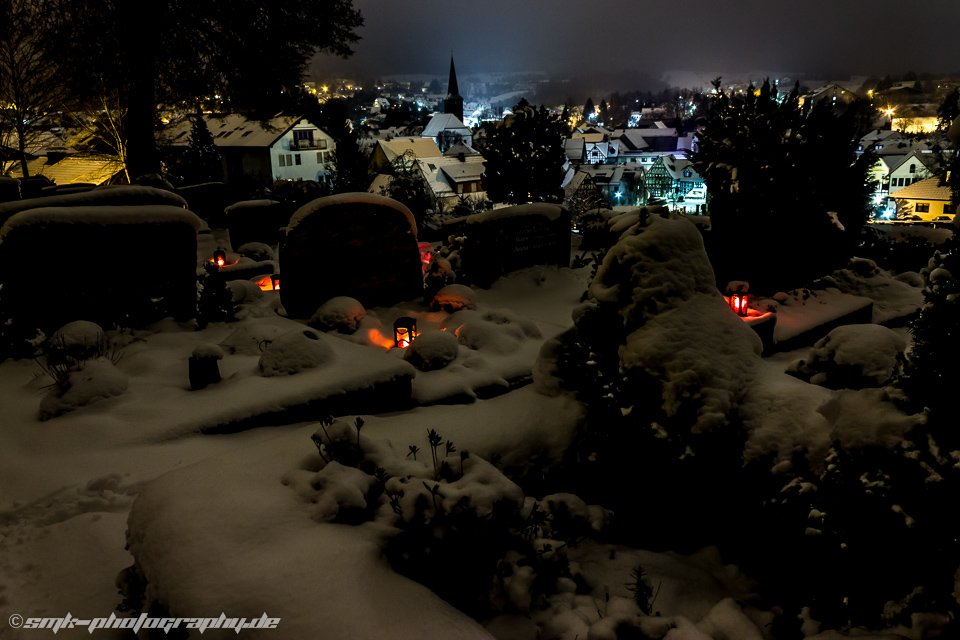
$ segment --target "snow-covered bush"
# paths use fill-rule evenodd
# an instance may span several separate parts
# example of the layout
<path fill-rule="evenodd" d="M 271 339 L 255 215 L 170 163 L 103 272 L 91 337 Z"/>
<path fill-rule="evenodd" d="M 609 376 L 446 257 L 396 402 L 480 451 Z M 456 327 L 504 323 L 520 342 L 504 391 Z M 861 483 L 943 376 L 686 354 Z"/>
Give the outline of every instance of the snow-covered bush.
<path fill-rule="evenodd" d="M 234 320 L 238 311 L 238 307 L 233 297 L 233 293 L 227 284 L 224 274 L 219 273 L 215 265 L 207 264 L 204 272 L 199 278 L 197 308 L 197 325 L 199 329 L 203 329 L 211 322 L 228 322 Z"/>
<path fill-rule="evenodd" d="M 39 418 L 44 421 L 98 401 L 122 394 L 127 390 L 128 380 L 126 375 L 118 369 L 110 359 L 99 357 L 70 367 L 65 372 L 63 377 L 57 381 L 53 388 L 43 399 L 40 405 Z"/>
<path fill-rule="evenodd" d="M 877 324 L 859 324 L 839 326 L 814 344 L 807 357 L 790 363 L 786 371 L 810 382 L 835 389 L 840 388 L 858 389 L 866 387 L 879 387 L 891 382 L 900 371 L 903 361 L 903 353 L 907 346 L 905 338 L 892 329 Z"/>
<path fill-rule="evenodd" d="M 309 320 L 309 325 L 323 331 L 336 331 L 346 334 L 351 334 L 355 333 L 366 315 L 366 310 L 360 301 L 348 296 L 336 296 L 323 303 L 314 313 Z"/>
<path fill-rule="evenodd" d="M 53 334 L 45 346 L 45 357 L 48 365 L 71 365 L 96 358 L 108 356 L 108 344 L 102 328 L 97 323 L 81 320 L 77 320 L 62 326 Z"/>
<path fill-rule="evenodd" d="M 235 305 L 239 305 L 260 299 L 264 296 L 263 292 L 255 282 L 248 280 L 231 280 L 226 283 L 231 295 L 231 299 Z"/>
<path fill-rule="evenodd" d="M 275 255 L 273 250 L 268 244 L 261 242 L 247 242 L 236 249 L 236 253 L 257 262 L 275 260 Z"/>
<path fill-rule="evenodd" d="M 434 295 L 430 305 L 433 310 L 441 310 L 451 313 L 464 309 L 477 309 L 476 293 L 470 287 L 460 284 L 450 284 L 442 288 Z"/>
<path fill-rule="evenodd" d="M 327 338 L 321 334 L 311 329 L 289 331 L 279 336 L 264 349 L 259 361 L 259 368 L 263 376 L 272 376 L 291 375 L 306 370 L 329 365 L 335 358 L 335 354 L 331 346 L 326 342 Z"/>
<path fill-rule="evenodd" d="M 404 352 L 404 359 L 412 364 L 421 371 L 427 371 L 441 369 L 445 367 L 457 358 L 459 351 L 459 343 L 456 336 L 449 332 L 443 331 L 428 331 L 420 334 Z"/>

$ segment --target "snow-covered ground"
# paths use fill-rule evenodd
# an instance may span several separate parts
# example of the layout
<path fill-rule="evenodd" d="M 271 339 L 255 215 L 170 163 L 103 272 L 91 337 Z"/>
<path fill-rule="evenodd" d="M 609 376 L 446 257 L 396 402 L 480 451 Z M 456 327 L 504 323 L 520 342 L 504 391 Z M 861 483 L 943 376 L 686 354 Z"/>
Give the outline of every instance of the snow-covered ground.
<path fill-rule="evenodd" d="M 33 361 L 0 362 L 0 638 L 31 638 L 51 631 L 15 630 L 5 622 L 10 615 L 107 617 L 121 601 L 115 580 L 134 560 L 127 543 L 150 578 L 147 596 L 177 616 L 269 616 L 283 619 L 277 630 L 242 632 L 264 638 L 536 638 L 538 623 L 544 638 L 611 638 L 616 620 L 638 614 L 627 586 L 630 569 L 642 564 L 657 592 L 654 616 L 645 623 L 652 638 L 685 639 L 760 638 L 771 614 L 750 607 L 750 581 L 708 548 L 692 557 L 587 543 L 568 552 L 589 583 L 589 594 L 569 592 L 553 595 L 549 614 L 501 616 L 484 628 L 423 587 L 393 572 L 382 555 L 383 524 L 348 525 L 325 522 L 297 478 L 318 472 L 314 435 L 324 400 L 347 397 L 345 418 L 363 417 L 361 439 L 397 465 L 407 464 L 411 444 L 425 449 L 430 428 L 478 459 L 495 459 L 509 473 L 523 474 L 544 460 L 558 459 L 572 439 L 583 409 L 567 394 L 547 396 L 529 384 L 542 344 L 569 327 L 588 282 L 590 268 L 535 267 L 511 274 L 487 289 L 473 291 L 472 308 L 440 312 L 415 304 L 365 310 L 355 334 L 316 329 L 317 356 L 306 357 L 295 341 L 277 357 L 281 363 L 298 363 L 291 375 L 266 375 L 260 347 L 308 328 L 276 314 L 276 292 L 250 296 L 237 323 L 214 323 L 200 332 L 165 321 L 146 331 L 115 336 L 122 357 L 113 365 L 126 379 L 125 390 L 46 421 L 38 413 L 50 382 Z M 751 405 L 744 414 L 756 422 L 749 446 L 758 452 L 788 450 L 797 443 L 821 449 L 837 428 L 815 409 L 833 400 L 838 416 L 868 411 L 887 417 L 894 415 L 873 394 L 835 391 L 784 373 L 812 351 L 807 347 L 751 361 Z M 813 328 L 863 300 L 873 303 L 874 322 L 889 322 L 917 308 L 921 301 L 918 279 L 855 267 L 838 273 L 818 291 L 786 293 L 774 302 L 791 337 Z M 376 344 L 398 315 L 414 315 L 424 336 L 445 331 L 459 336 L 455 349 L 438 339 L 431 354 L 453 360 L 437 370 L 419 370 L 399 351 Z M 877 369 L 871 345 L 889 344 L 889 337 L 844 336 L 815 352 L 817 363 L 843 352 L 850 366 Z M 363 409 L 364 391 L 410 379 L 414 406 L 389 406 L 376 415 Z M 186 365 L 192 353 L 218 353 L 222 382 L 191 392 Z M 689 308 L 708 326 L 712 313 L 726 312 L 717 292 L 713 303 L 705 293 Z M 910 418 L 881 422 L 884 434 L 849 433 L 849 437 L 883 437 L 904 428 Z M 203 259 L 224 237 L 204 236 L 198 252 Z M 237 425 L 230 434 L 210 432 L 226 422 Z M 86 631 L 61 631 L 56 637 L 88 637 Z M 703 327 L 691 327 L 682 337 L 693 340 Z M 122 637 L 101 629 L 96 637 Z M 701 349 L 690 358 L 711 358 Z"/>

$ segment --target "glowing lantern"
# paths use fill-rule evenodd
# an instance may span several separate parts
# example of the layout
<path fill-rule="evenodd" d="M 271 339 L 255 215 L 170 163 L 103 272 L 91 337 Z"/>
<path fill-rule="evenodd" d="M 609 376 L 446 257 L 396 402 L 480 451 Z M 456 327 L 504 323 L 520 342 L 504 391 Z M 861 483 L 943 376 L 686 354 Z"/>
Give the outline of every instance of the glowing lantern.
<path fill-rule="evenodd" d="M 413 317 L 403 316 L 394 321 L 394 340 L 396 348 L 407 348 L 418 335 L 416 320 Z"/>
<path fill-rule="evenodd" d="M 418 247 L 421 259 L 423 273 L 426 274 L 430 267 L 431 262 L 433 258 L 431 242 L 418 242 Z"/>
<path fill-rule="evenodd" d="M 280 290 L 280 274 L 273 274 L 270 276 L 270 280 L 273 290 L 276 291 Z"/>
<path fill-rule="evenodd" d="M 222 267 L 226 265 L 226 251 L 222 249 L 218 249 L 214 251 L 212 262 L 218 267 Z"/>
<path fill-rule="evenodd" d="M 727 299 L 731 309 L 740 316 L 748 316 L 749 298 L 748 294 L 749 284 L 743 281 L 734 281 L 727 284 Z"/>

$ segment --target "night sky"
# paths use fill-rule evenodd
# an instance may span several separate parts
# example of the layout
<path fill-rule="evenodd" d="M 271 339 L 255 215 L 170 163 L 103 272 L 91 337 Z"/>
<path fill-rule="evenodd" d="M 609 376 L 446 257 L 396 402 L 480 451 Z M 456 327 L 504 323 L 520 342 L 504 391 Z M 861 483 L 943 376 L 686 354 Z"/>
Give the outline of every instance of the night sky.
<path fill-rule="evenodd" d="M 766 70 L 821 77 L 960 71 L 960 0 L 733 0 L 682 0 L 649 3 L 624 0 L 484 0 L 470 3 L 454 0 L 353 0 L 365 19 L 353 57 L 347 61 L 324 55 L 313 68 L 319 76 L 348 75 L 362 79 L 407 74 L 427 74 L 445 78 L 451 51 L 460 73 L 542 71 L 555 78 L 602 72 L 645 72 L 655 77 L 665 70 L 744 72 Z"/>

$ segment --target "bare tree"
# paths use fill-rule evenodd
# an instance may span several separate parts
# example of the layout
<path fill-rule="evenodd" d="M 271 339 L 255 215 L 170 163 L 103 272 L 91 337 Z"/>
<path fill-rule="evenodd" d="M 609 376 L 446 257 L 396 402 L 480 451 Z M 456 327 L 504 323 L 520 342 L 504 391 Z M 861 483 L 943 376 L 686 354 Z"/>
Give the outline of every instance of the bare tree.
<path fill-rule="evenodd" d="M 37 4 L 26 0 L 0 0 L 0 135 L 0 143 L 15 150 L 14 158 L 6 160 L 11 164 L 19 163 L 23 177 L 29 177 L 28 150 L 43 132 L 49 116 L 58 112 L 64 95 L 57 68 L 46 53 L 44 42 L 43 16 Z"/>

